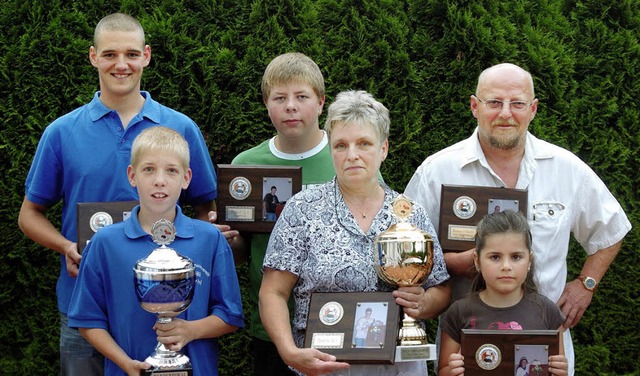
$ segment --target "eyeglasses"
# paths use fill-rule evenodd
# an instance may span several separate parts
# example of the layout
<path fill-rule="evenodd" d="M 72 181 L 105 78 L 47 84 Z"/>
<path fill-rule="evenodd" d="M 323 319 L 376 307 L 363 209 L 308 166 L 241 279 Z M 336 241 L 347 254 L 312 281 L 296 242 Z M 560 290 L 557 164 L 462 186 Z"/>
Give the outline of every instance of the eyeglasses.
<path fill-rule="evenodd" d="M 478 101 L 485 104 L 488 108 L 493 109 L 502 109 L 504 104 L 508 104 L 511 111 L 524 111 L 527 107 L 531 106 L 533 102 L 528 103 L 524 101 L 504 101 L 495 99 L 491 99 L 483 100 L 478 98 Z"/>

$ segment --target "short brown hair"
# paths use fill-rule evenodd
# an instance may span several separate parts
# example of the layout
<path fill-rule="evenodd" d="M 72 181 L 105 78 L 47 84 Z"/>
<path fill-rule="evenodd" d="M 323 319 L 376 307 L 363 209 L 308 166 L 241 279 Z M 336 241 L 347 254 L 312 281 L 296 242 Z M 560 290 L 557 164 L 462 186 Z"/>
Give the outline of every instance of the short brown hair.
<path fill-rule="evenodd" d="M 140 32 L 144 47 L 145 43 L 145 36 L 143 28 L 137 19 L 129 15 L 122 13 L 113 13 L 102 18 L 98 23 L 94 31 L 94 39 L 93 41 L 94 47 L 97 47 L 97 40 L 100 33 L 106 30 L 111 31 Z"/>

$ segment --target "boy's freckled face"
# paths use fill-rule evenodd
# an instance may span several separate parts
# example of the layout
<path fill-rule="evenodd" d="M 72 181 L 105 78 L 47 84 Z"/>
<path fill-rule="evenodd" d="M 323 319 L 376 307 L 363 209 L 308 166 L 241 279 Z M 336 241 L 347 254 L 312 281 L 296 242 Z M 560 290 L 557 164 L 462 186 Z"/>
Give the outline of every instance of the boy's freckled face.
<path fill-rule="evenodd" d="M 315 93 L 311 86 L 305 83 L 292 83 L 285 85 L 275 85 L 265 103 L 271 120 L 278 132 L 279 136 L 290 138 L 309 136 L 313 135 L 318 129 L 318 118 L 322 112 L 324 102 L 324 98 L 319 98 Z"/>
<path fill-rule="evenodd" d="M 191 179 L 191 169 L 185 170 L 179 158 L 171 153 L 159 151 L 149 151 L 142 154 L 139 162 L 136 167 L 129 166 L 128 173 L 132 186 L 137 187 L 141 207 L 160 216 L 164 216 L 175 212 L 175 207 L 182 191 L 188 187 Z"/>

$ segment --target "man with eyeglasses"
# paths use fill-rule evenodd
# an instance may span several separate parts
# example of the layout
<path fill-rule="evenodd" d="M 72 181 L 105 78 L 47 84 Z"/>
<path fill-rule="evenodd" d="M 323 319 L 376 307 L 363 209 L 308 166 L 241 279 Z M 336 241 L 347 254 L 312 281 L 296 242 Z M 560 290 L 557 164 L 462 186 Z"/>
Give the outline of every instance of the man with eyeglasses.
<path fill-rule="evenodd" d="M 540 293 L 555 301 L 566 317 L 564 328 L 572 328 L 578 323 L 592 299 L 598 284 L 620 249 L 622 240 L 632 226 L 618 202 L 591 168 L 569 151 L 539 139 L 527 131 L 537 111 L 538 101 L 535 97 L 533 81 L 530 73 L 513 64 L 499 64 L 486 69 L 479 76 L 475 95 L 470 97 L 470 105 L 473 116 L 477 119 L 477 126 L 471 137 L 429 156 L 419 167 L 406 187 L 405 194 L 425 207 L 435 227 L 439 227 L 441 185 L 466 185 L 528 189 L 528 220 L 533 237 L 533 248 L 537 272 L 535 278 Z M 464 296 L 469 290 L 470 282 L 475 272 L 472 249 L 465 252 L 445 252 L 445 260 L 452 279 L 452 302 Z M 585 250 L 587 257 L 579 276 L 567 284 L 567 261 L 568 248 L 571 232 Z M 573 375 L 575 362 L 570 333 L 567 329 L 564 333 L 565 354 L 569 361 L 569 375 Z"/>

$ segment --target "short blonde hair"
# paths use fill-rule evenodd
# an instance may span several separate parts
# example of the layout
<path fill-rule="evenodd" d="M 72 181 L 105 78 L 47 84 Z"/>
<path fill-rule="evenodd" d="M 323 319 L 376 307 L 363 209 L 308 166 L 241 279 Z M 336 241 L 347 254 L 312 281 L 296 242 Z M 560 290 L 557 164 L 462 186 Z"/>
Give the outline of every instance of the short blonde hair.
<path fill-rule="evenodd" d="M 325 93 L 325 89 L 323 76 L 317 64 L 309 57 L 301 53 L 295 52 L 280 55 L 273 59 L 268 65 L 262 77 L 261 90 L 264 102 L 267 100 L 274 86 L 296 82 L 306 83 L 311 86 L 316 95 L 320 98 L 324 97 Z"/>
<path fill-rule="evenodd" d="M 135 168 L 138 164 L 143 154 L 152 151 L 158 151 L 176 154 L 180 160 L 181 164 L 185 171 L 189 169 L 190 155 L 188 143 L 181 134 L 174 130 L 163 126 L 155 126 L 143 130 L 135 139 L 132 145 L 130 164 Z"/>
<path fill-rule="evenodd" d="M 122 13 L 113 13 L 102 18 L 98 23 L 94 31 L 94 37 L 93 44 L 97 49 L 97 41 L 100 34 L 104 31 L 114 31 L 137 32 L 140 34 L 143 47 L 145 44 L 145 36 L 143 28 L 137 19 L 129 15 Z"/>

